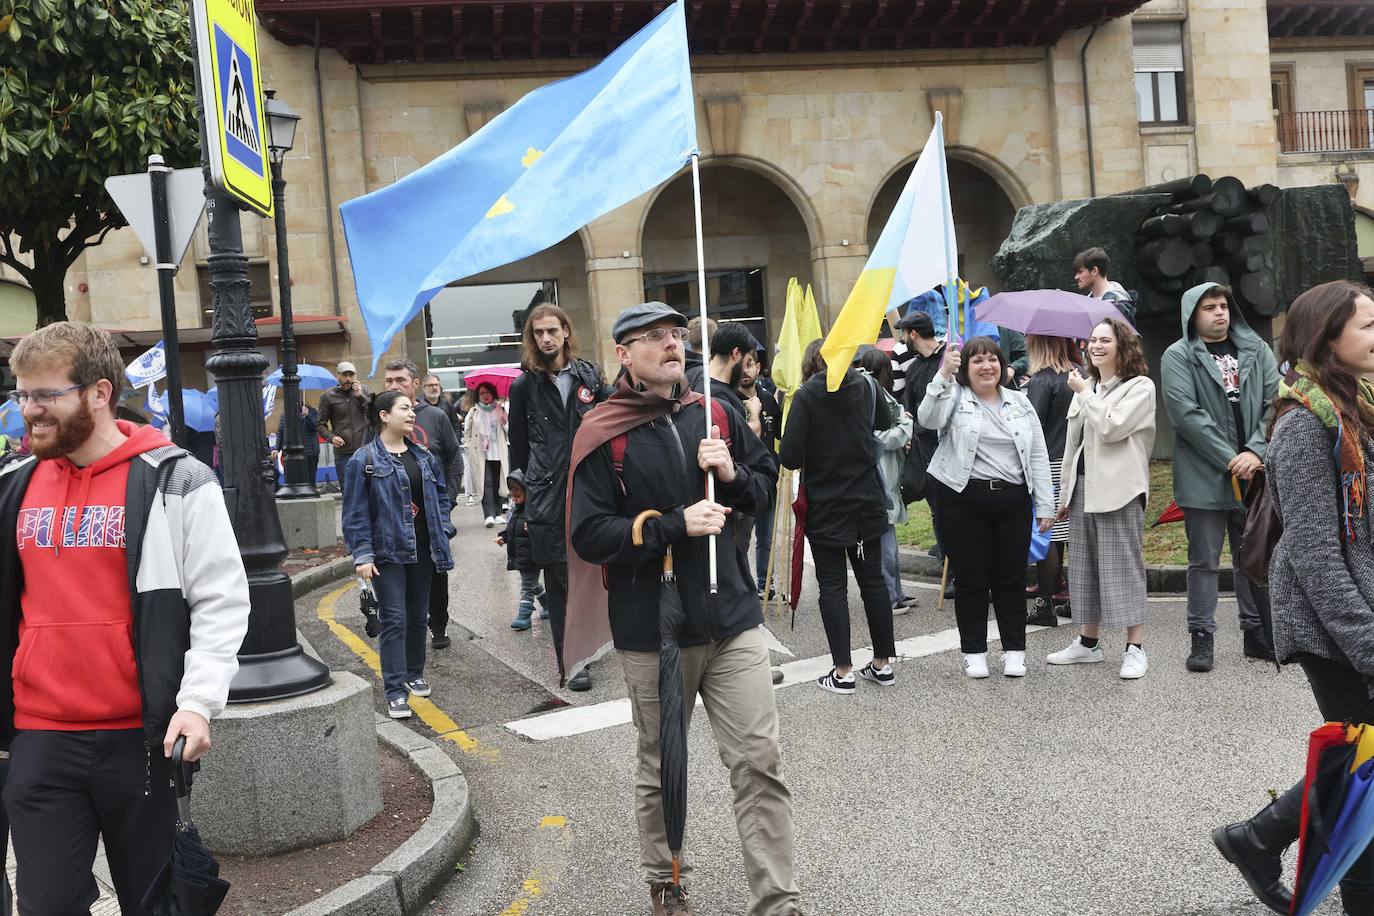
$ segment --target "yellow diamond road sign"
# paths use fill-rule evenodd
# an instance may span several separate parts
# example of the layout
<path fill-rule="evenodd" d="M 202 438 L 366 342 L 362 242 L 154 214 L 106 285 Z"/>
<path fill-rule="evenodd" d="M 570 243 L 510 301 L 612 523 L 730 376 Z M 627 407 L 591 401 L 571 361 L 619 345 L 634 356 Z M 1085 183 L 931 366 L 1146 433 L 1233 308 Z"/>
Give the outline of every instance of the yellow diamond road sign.
<path fill-rule="evenodd" d="M 193 0 L 201 97 L 209 138 L 208 154 L 213 182 L 237 201 L 265 216 L 272 216 L 272 197 L 265 113 L 256 37 L 256 23 L 253 0 Z"/>

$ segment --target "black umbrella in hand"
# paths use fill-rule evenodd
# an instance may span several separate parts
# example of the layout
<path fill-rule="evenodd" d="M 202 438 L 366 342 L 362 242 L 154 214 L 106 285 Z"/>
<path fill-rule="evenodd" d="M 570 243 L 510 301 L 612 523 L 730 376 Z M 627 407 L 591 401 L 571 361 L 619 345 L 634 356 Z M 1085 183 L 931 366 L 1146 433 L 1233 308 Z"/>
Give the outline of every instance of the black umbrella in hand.
<path fill-rule="evenodd" d="M 686 813 L 687 756 L 686 739 L 687 730 L 684 709 L 684 692 L 680 649 L 678 640 L 685 618 L 674 572 L 672 551 L 670 547 L 664 557 L 659 603 L 660 652 L 658 689 L 660 709 L 660 776 L 662 805 L 667 842 L 672 853 L 673 882 L 674 892 L 681 896 L 680 868 Z M 643 526 L 646 521 L 662 514 L 655 510 L 646 510 L 636 517 L 632 530 L 633 544 L 643 547 Z"/>
<path fill-rule="evenodd" d="M 190 818 L 189 797 L 194 773 L 199 770 L 199 763 L 186 763 L 183 758 L 186 740 L 183 735 L 175 741 L 172 754 L 173 779 L 176 791 L 178 815 L 170 860 L 159 872 L 140 904 L 156 916 L 214 916 L 231 885 L 219 877 L 219 865 L 209 849 L 201 840 L 197 829 Z"/>

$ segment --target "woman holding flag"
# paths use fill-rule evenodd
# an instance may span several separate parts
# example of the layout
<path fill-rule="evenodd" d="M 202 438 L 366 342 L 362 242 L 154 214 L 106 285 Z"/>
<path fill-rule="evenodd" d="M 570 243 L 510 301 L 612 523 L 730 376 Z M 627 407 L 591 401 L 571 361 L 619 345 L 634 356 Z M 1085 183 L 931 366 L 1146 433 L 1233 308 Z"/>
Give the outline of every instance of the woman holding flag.
<path fill-rule="evenodd" d="M 916 417 L 921 426 L 937 431 L 941 439 L 928 471 L 938 490 L 940 531 L 956 579 L 955 606 L 966 676 L 977 679 L 987 678 L 987 606 L 992 599 L 1003 648 L 1003 674 L 1009 677 L 1024 677 L 1026 614 L 1024 591 L 1024 575 L 1033 515 L 1043 533 L 1052 527 L 1055 510 L 1048 452 L 1038 418 L 1026 395 L 1006 387 L 1009 381 L 997 341 L 979 335 L 968 340 L 962 351 L 948 346 L 940 371 L 930 383 Z"/>

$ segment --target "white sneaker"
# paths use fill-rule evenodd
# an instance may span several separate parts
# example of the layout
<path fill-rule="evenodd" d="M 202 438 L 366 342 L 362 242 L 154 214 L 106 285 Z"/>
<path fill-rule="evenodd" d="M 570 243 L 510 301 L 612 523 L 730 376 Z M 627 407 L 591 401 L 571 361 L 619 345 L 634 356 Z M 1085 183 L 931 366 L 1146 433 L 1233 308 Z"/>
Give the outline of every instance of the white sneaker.
<path fill-rule="evenodd" d="M 970 679 L 984 679 L 990 676 L 987 661 L 987 653 L 974 654 L 964 654 L 964 672 Z"/>
<path fill-rule="evenodd" d="M 485 527 L 489 529 L 494 527 L 495 523 L 495 518 L 491 516 L 487 516 L 484 521 Z"/>
<path fill-rule="evenodd" d="M 1148 659 L 1142 648 L 1129 645 L 1124 655 L 1120 675 L 1121 679 L 1137 679 L 1143 677 L 1148 669 Z"/>
<path fill-rule="evenodd" d="M 493 517 L 494 522 L 499 525 L 506 525 L 507 518 L 504 514 Z"/>
<path fill-rule="evenodd" d="M 1025 660 L 1025 651 L 1005 651 L 1003 654 L 1004 672 L 1004 676 L 1009 677 L 1024 677 L 1026 673 Z"/>
<path fill-rule="evenodd" d="M 1049 654 L 1046 660 L 1049 664 L 1058 665 L 1065 665 L 1083 663 L 1095 663 L 1104 661 L 1104 655 L 1100 644 L 1090 649 L 1082 645 L 1081 639 L 1076 637 L 1070 645 L 1061 651 Z"/>
<path fill-rule="evenodd" d="M 475 506 L 475 498 L 472 496 L 467 496 L 466 501 L 467 506 Z"/>

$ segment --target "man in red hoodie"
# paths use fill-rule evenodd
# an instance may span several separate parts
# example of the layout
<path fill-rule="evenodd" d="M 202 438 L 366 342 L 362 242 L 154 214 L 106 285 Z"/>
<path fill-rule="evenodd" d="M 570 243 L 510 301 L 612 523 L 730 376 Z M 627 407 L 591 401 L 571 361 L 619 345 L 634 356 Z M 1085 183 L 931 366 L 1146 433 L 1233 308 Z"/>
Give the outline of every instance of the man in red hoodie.
<path fill-rule="evenodd" d="M 90 325 L 62 321 L 24 337 L 10 357 L 18 388 L 9 396 L 19 404 L 30 436 L 31 456 L 0 469 L 0 663 L 8 662 L 9 677 L 0 676 L 0 747 L 11 754 L 3 799 L 12 827 L 25 913 L 58 916 L 86 911 L 98 896 L 91 874 L 97 834 L 101 834 L 123 914 L 143 914 L 139 902 L 169 854 L 176 816 L 168 763 L 174 741 L 185 735 L 187 760 L 198 760 L 210 747 L 209 719 L 223 708 L 247 624 L 249 604 L 246 578 L 220 489 L 211 470 L 153 430 L 114 419 L 113 405 L 124 373 L 120 353 L 106 333 Z"/>

